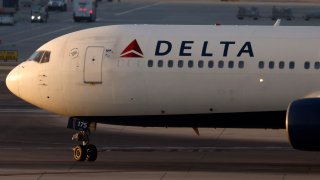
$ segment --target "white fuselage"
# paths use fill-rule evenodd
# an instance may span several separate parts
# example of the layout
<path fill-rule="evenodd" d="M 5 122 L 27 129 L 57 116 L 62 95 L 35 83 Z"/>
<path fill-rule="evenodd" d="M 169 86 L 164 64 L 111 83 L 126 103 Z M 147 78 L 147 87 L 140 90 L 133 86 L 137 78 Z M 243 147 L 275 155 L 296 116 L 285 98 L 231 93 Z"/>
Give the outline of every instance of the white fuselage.
<path fill-rule="evenodd" d="M 7 84 L 10 90 L 18 96 L 27 101 L 40 107 L 62 115 L 73 116 L 114 116 L 196 114 L 242 112 L 284 111 L 293 100 L 305 97 L 320 97 L 320 70 L 318 66 L 320 59 L 320 27 L 227 26 L 179 25 L 119 25 L 94 28 L 67 34 L 51 41 L 42 46 L 38 50 L 51 51 L 49 63 L 40 63 L 33 61 L 23 62 L 10 73 L 7 79 Z M 310 68 L 306 69 L 306 62 L 310 63 Z M 263 61 L 264 67 L 260 68 Z"/>

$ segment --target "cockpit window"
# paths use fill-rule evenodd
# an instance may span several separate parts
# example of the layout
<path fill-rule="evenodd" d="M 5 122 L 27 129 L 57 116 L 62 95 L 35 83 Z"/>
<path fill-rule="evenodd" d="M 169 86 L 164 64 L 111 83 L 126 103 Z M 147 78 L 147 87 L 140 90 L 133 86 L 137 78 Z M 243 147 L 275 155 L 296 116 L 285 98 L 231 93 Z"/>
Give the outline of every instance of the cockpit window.
<path fill-rule="evenodd" d="M 50 51 L 37 51 L 33 53 L 29 59 L 30 61 L 34 61 L 40 63 L 45 63 L 49 62 L 50 58 Z"/>
<path fill-rule="evenodd" d="M 41 63 L 45 63 L 49 62 L 50 58 L 50 52 L 49 51 L 45 51 L 41 61 Z"/>
<path fill-rule="evenodd" d="M 29 59 L 29 60 L 33 61 L 40 62 L 42 57 L 44 53 L 44 51 L 37 51 L 33 53 Z"/>

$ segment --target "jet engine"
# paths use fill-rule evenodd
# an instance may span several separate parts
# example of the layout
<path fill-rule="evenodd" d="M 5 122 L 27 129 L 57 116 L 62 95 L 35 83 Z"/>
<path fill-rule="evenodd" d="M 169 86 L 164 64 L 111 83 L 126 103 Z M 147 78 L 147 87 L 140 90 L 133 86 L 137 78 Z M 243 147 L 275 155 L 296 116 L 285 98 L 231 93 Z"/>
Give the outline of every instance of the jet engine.
<path fill-rule="evenodd" d="M 293 101 L 289 106 L 287 110 L 286 121 L 286 129 L 288 136 L 290 142 L 293 148 L 300 150 L 311 151 L 320 151 L 320 98 L 304 98 L 306 99 L 301 99 Z"/>

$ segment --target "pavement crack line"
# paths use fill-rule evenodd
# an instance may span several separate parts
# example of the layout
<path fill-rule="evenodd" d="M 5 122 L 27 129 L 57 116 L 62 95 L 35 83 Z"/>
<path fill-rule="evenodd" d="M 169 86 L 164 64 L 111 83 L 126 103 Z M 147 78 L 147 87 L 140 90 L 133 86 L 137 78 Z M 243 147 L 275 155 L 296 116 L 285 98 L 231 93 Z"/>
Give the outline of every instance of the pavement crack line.
<path fill-rule="evenodd" d="M 282 180 L 285 180 L 287 175 L 288 174 L 284 174 L 282 177 Z"/>
<path fill-rule="evenodd" d="M 37 179 L 38 180 L 39 180 L 44 176 L 42 175 L 46 174 L 46 172 L 42 172 L 44 173 L 41 173 Z"/>
<path fill-rule="evenodd" d="M 167 174 L 167 172 L 165 172 L 160 178 L 160 180 L 163 180 Z"/>
<path fill-rule="evenodd" d="M 218 135 L 216 139 L 215 139 L 217 143 L 215 144 L 218 145 L 219 145 L 219 141 L 224 132 L 225 132 L 226 128 L 223 128 L 223 129 Z"/>

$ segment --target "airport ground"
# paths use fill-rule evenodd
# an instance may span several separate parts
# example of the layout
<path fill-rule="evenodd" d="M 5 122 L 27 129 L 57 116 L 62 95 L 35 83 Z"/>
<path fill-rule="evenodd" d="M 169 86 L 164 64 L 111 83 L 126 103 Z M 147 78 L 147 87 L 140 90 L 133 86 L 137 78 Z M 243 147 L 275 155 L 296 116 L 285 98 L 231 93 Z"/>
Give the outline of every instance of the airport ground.
<path fill-rule="evenodd" d="M 0 26 L 0 49 L 19 50 L 19 62 L 0 62 L 0 179 L 136 179 L 262 179 L 277 179 L 281 180 L 308 179 L 320 179 L 320 152 L 304 152 L 295 150 L 290 147 L 284 130 L 244 129 L 218 129 L 206 128 L 200 129 L 200 136 L 195 135 L 192 129 L 182 128 L 149 128 L 103 125 L 99 124 L 96 132 L 92 134 L 92 142 L 97 145 L 99 151 L 98 160 L 94 162 L 75 162 L 72 157 L 72 147 L 74 143 L 71 138 L 74 131 L 66 128 L 67 117 L 62 117 L 37 108 L 13 96 L 7 89 L 5 85 L 5 78 L 8 72 L 18 63 L 28 58 L 30 54 L 42 44 L 59 35 L 82 29 L 99 26 L 117 24 L 203 24 L 212 25 L 218 22 L 223 25 L 271 25 L 275 22 L 270 19 L 272 3 L 243 3 L 234 2 L 230 3 L 212 2 L 187 2 L 178 0 L 172 1 L 136 1 L 124 0 L 120 3 L 108 3 L 104 1 L 99 5 L 97 22 L 93 23 L 82 22 L 78 23 L 73 22 L 71 7 L 65 12 L 51 11 L 48 23 L 29 23 L 29 8 L 22 8 L 16 17 L 17 21 L 16 26 Z M 282 24 L 291 26 L 298 25 L 320 25 L 320 20 L 314 19 L 306 21 L 302 18 L 305 13 L 318 9 L 320 5 L 310 3 L 292 4 L 282 4 L 278 5 L 292 8 L 295 18 L 291 21 L 283 20 Z M 247 18 L 239 21 L 236 17 L 238 5 L 257 6 L 264 17 L 258 20 Z"/>

